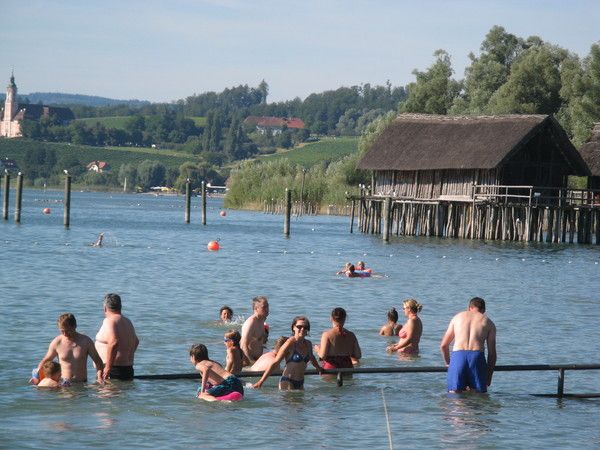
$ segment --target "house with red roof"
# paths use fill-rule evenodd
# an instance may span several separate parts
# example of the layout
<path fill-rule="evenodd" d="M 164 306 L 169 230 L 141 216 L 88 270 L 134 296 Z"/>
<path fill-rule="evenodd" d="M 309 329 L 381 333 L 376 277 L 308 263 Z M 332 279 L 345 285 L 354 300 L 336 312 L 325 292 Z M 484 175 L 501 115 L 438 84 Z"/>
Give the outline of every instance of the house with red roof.
<path fill-rule="evenodd" d="M 85 168 L 89 171 L 93 171 L 97 173 L 101 173 L 108 172 L 110 171 L 110 167 L 108 163 L 103 161 L 96 161 L 98 160 L 90 162 Z"/>
<path fill-rule="evenodd" d="M 274 135 L 280 134 L 285 128 L 290 129 L 304 129 L 306 124 L 299 118 L 294 117 L 290 118 L 283 118 L 267 116 L 248 116 L 244 121 L 245 125 L 255 126 L 258 132 L 265 134 L 270 131 Z"/>

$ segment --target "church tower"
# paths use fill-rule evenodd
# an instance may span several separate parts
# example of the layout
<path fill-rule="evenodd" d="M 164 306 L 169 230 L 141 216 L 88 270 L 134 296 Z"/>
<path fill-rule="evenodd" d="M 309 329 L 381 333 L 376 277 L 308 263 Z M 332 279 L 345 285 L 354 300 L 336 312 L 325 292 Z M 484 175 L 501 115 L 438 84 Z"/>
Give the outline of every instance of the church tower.
<path fill-rule="evenodd" d="M 17 99 L 17 87 L 14 80 L 14 72 L 11 76 L 9 85 L 7 87 L 5 104 L 3 121 L 10 122 L 16 114 L 18 106 Z"/>

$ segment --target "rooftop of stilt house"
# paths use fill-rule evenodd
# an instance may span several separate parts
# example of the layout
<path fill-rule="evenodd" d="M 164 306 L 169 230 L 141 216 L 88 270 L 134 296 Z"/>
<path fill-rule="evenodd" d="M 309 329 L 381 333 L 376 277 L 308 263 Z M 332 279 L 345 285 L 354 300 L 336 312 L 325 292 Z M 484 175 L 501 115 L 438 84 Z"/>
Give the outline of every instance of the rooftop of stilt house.
<path fill-rule="evenodd" d="M 491 169 L 500 167 L 536 137 L 542 134 L 548 134 L 553 143 L 564 157 L 574 175 L 587 175 L 589 171 L 581 156 L 570 141 L 564 130 L 552 116 L 544 115 L 453 116 L 417 114 L 400 114 L 381 134 L 375 141 L 359 162 L 359 168 L 371 170 L 396 170 L 403 171 L 457 169 Z"/>
<path fill-rule="evenodd" d="M 591 138 L 581 147 L 580 152 L 583 158 L 587 164 L 591 172 L 591 175 L 596 177 L 600 176 L 600 123 L 596 123 L 593 129 Z"/>

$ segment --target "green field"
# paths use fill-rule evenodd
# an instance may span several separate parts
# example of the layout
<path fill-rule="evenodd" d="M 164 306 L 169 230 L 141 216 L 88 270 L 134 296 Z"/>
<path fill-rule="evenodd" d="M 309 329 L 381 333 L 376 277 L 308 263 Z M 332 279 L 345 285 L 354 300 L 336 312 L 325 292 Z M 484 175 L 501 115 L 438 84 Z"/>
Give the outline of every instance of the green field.
<path fill-rule="evenodd" d="M 55 150 L 57 159 L 64 153 L 74 154 L 84 166 L 94 160 L 106 161 L 114 170 L 118 170 L 122 164 L 129 163 L 136 165 L 145 160 L 156 160 L 168 167 L 177 168 L 186 161 L 193 161 L 197 159 L 194 155 L 170 150 L 161 150 L 149 148 L 129 147 L 97 147 L 60 143 L 41 142 L 25 139 L 8 139 L 0 138 L 0 158 L 7 158 L 16 160 L 21 166 L 25 153 L 30 148 L 42 147 Z"/>
<path fill-rule="evenodd" d="M 98 123 L 102 125 L 107 128 L 124 129 L 128 121 L 132 119 L 133 116 L 112 116 L 110 117 L 97 117 L 77 119 L 77 121 L 81 122 L 91 127 Z M 206 117 L 186 117 L 189 119 L 193 120 L 196 126 L 203 128 L 206 126 Z"/>
<path fill-rule="evenodd" d="M 289 159 L 291 162 L 308 168 L 317 164 L 323 161 L 333 162 L 341 159 L 348 155 L 358 152 L 358 137 L 327 137 L 321 139 L 317 142 L 309 143 L 297 148 L 287 151 L 282 151 L 274 154 L 262 156 L 258 159 L 266 161 L 271 161 L 284 158 Z"/>

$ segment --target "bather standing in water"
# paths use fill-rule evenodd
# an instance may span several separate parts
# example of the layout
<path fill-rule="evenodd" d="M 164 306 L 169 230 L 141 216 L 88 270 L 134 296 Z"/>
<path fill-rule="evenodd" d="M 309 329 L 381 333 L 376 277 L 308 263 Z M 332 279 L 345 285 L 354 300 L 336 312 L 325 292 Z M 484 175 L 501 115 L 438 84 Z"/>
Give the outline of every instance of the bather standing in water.
<path fill-rule="evenodd" d="M 419 352 L 419 344 L 423 329 L 421 320 L 418 316 L 418 314 L 422 309 L 422 305 L 413 299 L 408 299 L 403 302 L 403 307 L 404 313 L 407 319 L 406 323 L 401 328 L 399 335 L 400 339 L 398 343 L 388 346 L 386 350 L 391 353 L 397 351 L 400 355 L 407 356 L 417 356 Z"/>

